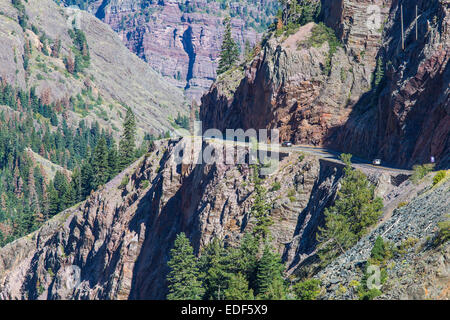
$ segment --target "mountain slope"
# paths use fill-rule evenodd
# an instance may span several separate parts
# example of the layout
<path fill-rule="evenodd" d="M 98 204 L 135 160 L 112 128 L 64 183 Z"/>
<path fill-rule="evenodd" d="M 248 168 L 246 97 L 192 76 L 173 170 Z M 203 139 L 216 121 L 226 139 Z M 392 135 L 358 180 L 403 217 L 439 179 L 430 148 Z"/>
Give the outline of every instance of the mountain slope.
<path fill-rule="evenodd" d="M 52 102 L 62 101 L 70 116 L 65 116 L 77 126 L 79 118 L 85 117 L 88 122 L 99 121 L 102 127 L 112 130 L 115 136 L 120 135 L 121 119 L 124 115 L 124 105 L 130 106 L 137 116 L 141 137 L 143 132 L 162 133 L 170 128 L 169 116 L 175 118 L 178 112 L 184 113 L 186 108 L 182 92 L 166 81 L 137 57 L 128 51 L 114 32 L 106 25 L 86 12 L 63 9 L 50 0 L 31 0 L 27 2 L 22 1 L 23 9 L 14 7 L 10 0 L 0 0 L 1 8 L 0 20 L 1 28 L 0 45 L 2 54 L 0 58 L 0 77 L 9 84 L 23 88 L 36 86 L 38 97 L 46 92 Z M 69 57 L 76 61 L 75 42 L 68 31 L 74 32 L 78 28 L 84 32 L 91 63 L 80 72 L 71 74 L 64 63 Z M 19 24 L 23 16 L 28 18 L 24 29 Z M 54 55 L 53 50 L 60 40 L 60 47 Z"/>
<path fill-rule="evenodd" d="M 202 0 L 184 1 L 154 1 L 132 0 L 121 1 L 97 0 L 86 1 L 62 0 L 67 5 L 79 5 L 84 9 L 88 10 L 113 28 L 119 35 L 129 49 L 143 59 L 163 75 L 172 83 L 186 90 L 186 95 L 199 101 L 202 94 L 207 91 L 215 79 L 222 39 L 223 29 L 222 20 L 229 14 L 232 18 L 232 34 L 244 54 L 247 40 L 251 47 L 258 42 L 268 25 L 272 23 L 277 10 L 277 1 L 273 0 L 243 1 L 206 1 Z"/>
<path fill-rule="evenodd" d="M 215 237 L 225 239 L 229 245 L 237 245 L 245 232 L 253 229 L 256 220 L 251 214 L 254 195 L 253 169 L 246 164 L 239 166 L 221 164 L 181 165 L 174 162 L 174 157 L 188 141 L 184 139 L 178 142 L 157 142 L 150 152 L 82 203 L 59 214 L 34 233 L 7 245 L 0 250 L 0 298 L 8 299 L 164 299 L 167 293 L 166 278 L 168 256 L 176 235 L 184 231 L 190 239 L 197 253 Z M 274 245 L 288 267 L 293 271 L 315 251 L 317 227 L 323 222 L 323 209 L 333 203 L 342 173 L 343 166 L 337 163 L 319 159 L 313 155 L 283 154 L 278 168 L 272 175 L 263 181 L 263 186 L 268 190 L 267 199 L 271 205 L 270 211 L 274 224 L 271 228 Z M 372 180 L 378 185 L 377 192 L 383 197 L 395 188 L 396 175 L 375 172 Z M 220 144 L 206 143 L 204 148 L 213 148 L 218 151 L 224 147 Z M 247 154 L 249 150 L 239 146 L 238 151 L 241 156 Z"/>

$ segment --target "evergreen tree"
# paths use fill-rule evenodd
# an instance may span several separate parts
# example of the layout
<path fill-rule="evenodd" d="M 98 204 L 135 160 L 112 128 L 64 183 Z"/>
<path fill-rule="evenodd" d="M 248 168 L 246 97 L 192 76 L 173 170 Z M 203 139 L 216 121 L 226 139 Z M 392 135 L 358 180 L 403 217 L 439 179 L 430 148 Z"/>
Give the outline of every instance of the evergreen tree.
<path fill-rule="evenodd" d="M 122 138 L 119 145 L 120 161 L 120 169 L 124 169 L 127 166 L 134 161 L 136 138 L 136 121 L 135 116 L 133 112 L 130 107 L 128 107 L 123 127 L 123 133 Z"/>
<path fill-rule="evenodd" d="M 256 281 L 256 275 L 258 263 L 258 258 L 260 243 L 256 237 L 249 233 L 246 233 L 242 239 L 239 247 L 237 251 L 237 258 L 235 264 L 238 270 L 244 274 L 252 287 Z"/>
<path fill-rule="evenodd" d="M 261 179 L 259 176 L 260 168 L 257 164 L 254 168 L 254 185 L 256 194 L 254 203 L 252 207 L 251 214 L 255 217 L 256 221 L 253 233 L 258 240 L 267 239 L 270 233 L 269 228 L 273 223 L 270 212 L 270 206 L 266 199 L 267 190 L 263 187 Z"/>
<path fill-rule="evenodd" d="M 219 300 L 223 299 L 223 291 L 227 288 L 228 282 L 231 276 L 228 269 L 227 256 L 227 251 L 224 249 L 223 244 L 216 237 L 203 251 L 199 261 L 199 268 L 201 276 L 200 277 L 206 289 L 205 296 L 204 296 L 206 300 Z"/>
<path fill-rule="evenodd" d="M 221 49 L 220 58 L 217 74 L 219 75 L 231 69 L 235 64 L 239 57 L 239 47 L 232 37 L 231 30 L 231 20 L 228 16 L 224 21 L 225 27 L 225 31 Z"/>
<path fill-rule="evenodd" d="M 226 300 L 253 300 L 254 298 L 253 290 L 249 289 L 249 285 L 247 280 L 245 276 L 240 273 L 232 274 L 229 281 L 227 289 L 224 292 L 224 296 Z"/>
<path fill-rule="evenodd" d="M 331 207 L 325 210 L 325 228 L 319 228 L 319 233 L 317 237 L 320 244 L 319 256 L 324 263 L 330 262 L 333 258 L 353 245 L 367 232 L 367 228 L 376 222 L 382 213 L 383 203 L 381 198 L 375 196 L 375 187 L 371 185 L 366 176 L 360 170 L 353 170 L 351 163 L 351 155 L 341 155 L 341 160 L 345 163 L 344 174 L 335 204 Z"/>
<path fill-rule="evenodd" d="M 115 177 L 119 172 L 119 159 L 117 149 L 114 140 L 109 150 L 108 159 L 108 169 L 109 179 L 111 179 Z"/>
<path fill-rule="evenodd" d="M 263 254 L 258 264 L 257 271 L 256 288 L 256 292 L 259 297 L 265 299 L 273 299 L 277 300 L 285 298 L 285 287 L 284 283 L 283 274 L 284 267 L 278 254 L 271 249 L 269 245 L 266 244 L 264 248 Z"/>
<path fill-rule="evenodd" d="M 378 87 L 382 81 L 384 77 L 384 71 L 383 60 L 380 56 L 377 61 L 377 64 L 375 76 L 375 86 Z"/>
<path fill-rule="evenodd" d="M 75 204 L 83 200 L 83 195 L 82 182 L 81 171 L 79 167 L 76 167 L 73 172 L 72 174 L 71 187 L 73 191 L 74 200 Z"/>
<path fill-rule="evenodd" d="M 108 155 L 109 157 L 106 141 L 103 136 L 99 141 L 94 151 L 93 159 L 93 163 L 92 168 L 93 166 L 94 189 L 96 189 L 100 186 L 105 184 L 108 181 L 110 172 L 109 173 L 109 168 Z"/>
<path fill-rule="evenodd" d="M 60 202 L 58 191 L 54 187 L 53 183 L 50 183 L 47 189 L 49 206 L 48 204 L 48 213 L 49 217 L 51 217 L 55 215 L 59 212 Z"/>
<path fill-rule="evenodd" d="M 193 249 L 184 233 L 180 233 L 176 238 L 173 249 L 171 251 L 171 257 L 168 263 L 170 270 L 167 278 L 168 282 L 169 293 L 166 298 L 169 300 L 200 300 L 204 294 L 204 290 L 202 287 L 201 283 L 198 279 L 199 271 L 197 265 L 197 260 L 193 253 Z"/>
<path fill-rule="evenodd" d="M 94 188 L 93 177 L 93 169 L 91 164 L 90 161 L 84 161 L 81 166 L 81 186 L 82 194 L 83 198 L 87 197 L 91 192 Z"/>

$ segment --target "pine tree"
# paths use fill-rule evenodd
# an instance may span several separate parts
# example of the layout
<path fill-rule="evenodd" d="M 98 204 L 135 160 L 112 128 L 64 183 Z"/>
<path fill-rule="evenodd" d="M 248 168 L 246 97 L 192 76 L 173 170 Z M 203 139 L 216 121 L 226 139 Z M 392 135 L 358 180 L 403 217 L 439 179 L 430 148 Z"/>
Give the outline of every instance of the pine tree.
<path fill-rule="evenodd" d="M 245 276 L 240 273 L 232 274 L 230 278 L 228 286 L 226 290 L 224 290 L 224 296 L 226 300 L 253 300 L 254 298 L 253 290 L 249 289 L 249 285 L 247 280 Z"/>
<path fill-rule="evenodd" d="M 227 251 L 224 249 L 223 244 L 216 237 L 212 242 L 205 247 L 199 260 L 200 277 L 206 289 L 205 296 L 205 300 L 218 300 L 223 299 L 223 292 L 227 287 L 228 282 L 230 279 L 231 275 L 229 271 L 227 260 Z M 220 293 L 222 290 L 222 296 Z"/>
<path fill-rule="evenodd" d="M 239 58 L 239 48 L 236 42 L 233 40 L 231 32 L 231 20 L 228 16 L 224 21 L 225 27 L 225 31 L 221 49 L 219 65 L 217 73 L 219 75 L 227 71 L 233 67 Z"/>
<path fill-rule="evenodd" d="M 119 172 L 119 158 L 115 142 L 113 140 L 113 142 L 110 148 L 108 156 L 108 169 L 109 179 L 111 179 L 115 177 Z"/>
<path fill-rule="evenodd" d="M 94 189 L 96 189 L 100 186 L 105 184 L 109 178 L 109 168 L 108 155 L 109 157 L 106 141 L 103 136 L 99 141 L 94 151 L 93 160 L 93 165 L 94 185 Z"/>
<path fill-rule="evenodd" d="M 258 263 L 258 257 L 260 244 L 259 240 L 250 233 L 246 233 L 242 239 L 237 253 L 238 257 L 236 264 L 237 267 L 246 277 L 252 286 L 256 280 L 256 275 Z"/>
<path fill-rule="evenodd" d="M 136 139 L 136 121 L 135 116 L 133 112 L 130 107 L 128 107 L 123 127 L 123 133 L 122 138 L 119 144 L 120 164 L 120 168 L 123 169 L 127 166 L 134 160 Z"/>
<path fill-rule="evenodd" d="M 381 198 L 375 196 L 375 187 L 371 185 L 366 176 L 359 170 L 354 170 L 351 165 L 351 155 L 343 155 L 340 158 L 345 164 L 344 173 L 344 177 L 341 182 L 341 188 L 337 195 L 337 199 L 332 207 L 325 209 L 325 226 L 319 229 L 317 237 L 320 244 L 319 255 L 323 263 L 327 263 L 353 245 L 367 232 L 367 228 L 376 222 L 382 213 L 383 203 Z"/>
<path fill-rule="evenodd" d="M 81 178 L 81 186 L 82 194 L 83 198 L 84 198 L 89 195 L 94 188 L 93 177 L 93 169 L 91 164 L 90 161 L 84 161 L 81 166 L 81 174 L 80 172 Z"/>
<path fill-rule="evenodd" d="M 270 234 L 269 228 L 273 223 L 271 216 L 270 210 L 270 206 L 267 201 L 267 197 L 266 196 L 267 190 L 263 187 L 261 179 L 259 176 L 260 168 L 258 165 L 254 165 L 254 185 L 256 194 L 254 203 L 252 207 L 251 214 L 256 218 L 255 226 L 253 230 L 253 233 L 258 240 L 262 240 L 268 238 Z"/>
<path fill-rule="evenodd" d="M 169 300 L 200 300 L 204 294 L 204 290 L 201 283 L 198 279 L 199 271 L 197 265 L 197 260 L 193 253 L 193 249 L 184 233 L 180 233 L 176 238 L 173 249 L 171 251 L 171 257 L 168 263 L 170 270 L 167 278 L 169 291 L 167 298 Z"/>
<path fill-rule="evenodd" d="M 81 177 L 81 171 L 79 167 L 76 167 L 73 171 L 71 179 L 71 187 L 73 191 L 74 198 L 74 202 L 77 203 L 83 200 L 82 180 Z"/>
<path fill-rule="evenodd" d="M 51 217 L 55 215 L 59 212 L 60 204 L 59 194 L 52 183 L 51 182 L 48 186 L 47 190 L 48 198 L 48 216 Z"/>
<path fill-rule="evenodd" d="M 378 87 L 382 81 L 384 77 L 384 73 L 383 60 L 380 56 L 377 61 L 377 64 L 375 76 L 375 86 Z"/>
<path fill-rule="evenodd" d="M 264 248 L 263 254 L 258 264 L 257 271 L 256 288 L 256 292 L 259 297 L 265 299 L 284 299 L 285 293 L 285 287 L 284 283 L 283 274 L 284 267 L 278 254 L 271 249 L 269 245 L 266 244 Z"/>

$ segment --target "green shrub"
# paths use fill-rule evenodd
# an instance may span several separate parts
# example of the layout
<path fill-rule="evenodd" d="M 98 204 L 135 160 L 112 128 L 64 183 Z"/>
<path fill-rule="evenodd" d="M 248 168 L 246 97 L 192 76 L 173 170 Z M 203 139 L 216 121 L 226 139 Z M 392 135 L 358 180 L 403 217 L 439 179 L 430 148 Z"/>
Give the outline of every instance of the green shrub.
<path fill-rule="evenodd" d="M 369 261 L 370 264 L 381 265 L 386 265 L 387 261 L 393 258 L 393 255 L 395 250 L 393 244 L 389 242 L 385 242 L 380 236 L 378 236 L 371 251 L 371 255 Z"/>
<path fill-rule="evenodd" d="M 305 156 L 302 152 L 299 157 L 298 161 L 301 162 L 305 159 Z"/>
<path fill-rule="evenodd" d="M 360 299 L 363 300 L 372 300 L 377 297 L 381 295 L 382 293 L 381 291 L 375 288 L 369 290 L 364 292 L 360 295 Z"/>
<path fill-rule="evenodd" d="M 412 182 L 417 183 L 421 181 L 429 172 L 433 171 L 434 167 L 434 164 L 425 164 L 423 165 L 417 165 L 413 166 L 413 173 L 410 179 L 411 179 Z"/>
<path fill-rule="evenodd" d="M 298 300 L 316 300 L 320 293 L 320 289 L 321 281 L 317 279 L 309 279 L 298 283 L 293 286 L 293 290 Z"/>
<path fill-rule="evenodd" d="M 277 191 L 281 189 L 281 185 L 280 182 L 276 181 L 278 182 L 274 182 L 272 185 L 271 191 L 273 191 L 271 192 Z"/>
<path fill-rule="evenodd" d="M 436 246 L 438 246 L 445 243 L 446 242 L 450 239 L 450 215 L 446 215 L 446 220 L 438 223 L 438 232 L 434 242 Z"/>
<path fill-rule="evenodd" d="M 371 251 L 371 258 L 372 258 L 380 262 L 384 260 L 386 255 L 386 249 L 385 244 L 382 238 L 383 237 L 378 236 L 373 247 Z"/>
<path fill-rule="evenodd" d="M 445 178 L 447 173 L 446 170 L 442 170 L 440 171 L 434 176 L 433 181 L 433 185 L 436 185 L 437 184 Z"/>
<path fill-rule="evenodd" d="M 409 202 L 404 201 L 402 202 L 400 202 L 397 207 L 397 209 L 399 209 L 409 204 L 407 203 Z"/>
<path fill-rule="evenodd" d="M 129 176 L 127 175 L 125 176 L 124 176 L 119 186 L 119 189 L 124 189 L 127 185 L 129 181 Z"/>
<path fill-rule="evenodd" d="M 370 264 L 366 264 L 366 269 L 362 278 L 360 284 L 356 289 L 357 292 L 360 300 L 372 300 L 376 297 L 382 294 L 381 290 L 374 288 L 369 289 L 367 281 L 368 281 L 370 276 L 371 276 L 368 271 Z M 382 284 L 386 282 L 387 278 L 387 272 L 385 268 L 381 268 L 380 273 L 380 284 Z"/>
<path fill-rule="evenodd" d="M 295 202 L 296 200 L 295 196 L 296 192 L 295 189 L 291 189 L 291 191 L 290 189 L 287 195 L 289 199 L 291 202 Z"/>
<path fill-rule="evenodd" d="M 150 184 L 148 180 L 145 180 L 141 182 L 141 188 L 144 189 L 148 188 L 149 184 Z"/>
<path fill-rule="evenodd" d="M 322 46 L 326 41 L 329 46 L 329 50 L 327 58 L 325 62 L 324 72 L 327 76 L 331 71 L 331 62 L 332 58 L 336 52 L 338 47 L 342 46 L 340 42 L 336 36 L 334 30 L 328 27 L 322 22 L 312 28 L 312 33 L 309 39 L 303 42 L 299 43 L 299 47 L 305 45 L 314 47 L 318 48 Z"/>

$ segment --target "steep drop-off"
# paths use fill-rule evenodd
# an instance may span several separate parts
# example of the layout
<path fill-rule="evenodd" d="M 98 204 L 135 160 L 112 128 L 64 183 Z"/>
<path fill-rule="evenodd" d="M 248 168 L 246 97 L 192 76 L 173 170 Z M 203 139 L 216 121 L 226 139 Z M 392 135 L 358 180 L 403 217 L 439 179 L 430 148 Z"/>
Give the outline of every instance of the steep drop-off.
<path fill-rule="evenodd" d="M 254 219 L 250 214 L 254 196 L 253 171 L 248 165 L 203 164 L 194 166 L 174 163 L 174 157 L 186 143 L 185 139 L 178 142 L 157 142 L 147 155 L 92 195 L 84 202 L 59 214 L 34 233 L 7 245 L 0 250 L 0 299 L 149 299 L 164 299 L 167 291 L 165 280 L 167 272 L 167 258 L 177 233 L 184 232 L 190 237 L 196 253 L 215 237 L 223 238 L 229 245 L 236 245 L 245 232 L 252 229 Z M 332 203 L 342 174 L 342 165 L 307 155 L 300 157 L 298 153 L 280 155 L 282 160 L 274 173 L 264 179 L 263 185 L 269 190 L 267 199 L 271 205 L 273 243 L 292 272 L 309 256 L 314 253 L 316 242 L 315 234 L 323 219 L 323 209 Z M 380 195 L 385 195 L 395 187 L 389 174 L 384 174 L 375 178 Z M 207 143 L 205 147 L 222 148 L 221 144 Z M 239 146 L 238 153 L 244 155 L 249 151 Z M 280 187 L 274 189 L 277 182 Z"/>

